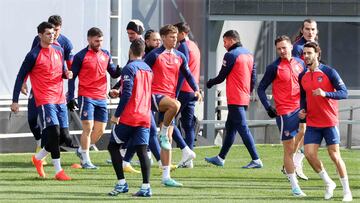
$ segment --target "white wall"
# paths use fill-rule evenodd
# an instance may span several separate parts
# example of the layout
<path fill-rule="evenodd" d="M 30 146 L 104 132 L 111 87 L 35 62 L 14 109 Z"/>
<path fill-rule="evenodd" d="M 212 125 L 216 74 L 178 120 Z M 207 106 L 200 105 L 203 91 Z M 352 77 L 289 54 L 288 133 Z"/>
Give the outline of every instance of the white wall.
<path fill-rule="evenodd" d="M 17 73 L 25 56 L 30 49 L 33 39 L 37 34 L 36 28 L 42 21 L 46 21 L 50 15 L 59 14 L 63 20 L 63 26 L 62 33 L 72 41 L 75 53 L 84 48 L 87 44 L 86 38 L 87 30 L 92 27 L 99 27 L 104 33 L 104 48 L 109 49 L 110 41 L 110 22 L 109 18 L 110 14 L 110 0 L 21 0 L 0 0 L 0 25 L 1 29 L 0 34 L 0 95 L 12 95 L 13 88 Z"/>

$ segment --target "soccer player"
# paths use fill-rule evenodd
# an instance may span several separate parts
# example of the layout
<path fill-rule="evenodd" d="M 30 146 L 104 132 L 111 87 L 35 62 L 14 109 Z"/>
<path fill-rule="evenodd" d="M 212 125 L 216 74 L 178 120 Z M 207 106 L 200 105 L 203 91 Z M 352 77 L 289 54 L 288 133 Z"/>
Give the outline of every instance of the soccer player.
<path fill-rule="evenodd" d="M 122 164 L 122 157 L 119 150 L 122 144 L 126 143 L 130 146 L 134 147 L 140 160 L 141 168 L 143 179 L 143 183 L 139 191 L 133 195 L 137 196 L 150 197 L 152 194 L 149 181 L 150 171 L 150 160 L 147 155 L 147 146 L 149 142 L 149 130 L 151 119 L 151 96 L 152 72 L 149 66 L 141 60 L 145 49 L 145 45 L 143 41 L 139 39 L 135 39 L 130 46 L 130 62 L 123 68 L 121 78 L 121 92 L 120 101 L 115 113 L 111 118 L 111 122 L 117 125 L 109 141 L 108 150 L 111 156 L 112 164 L 117 176 L 118 182 L 113 190 L 108 195 L 115 196 L 119 194 L 128 192 L 129 188 L 124 176 Z"/>
<path fill-rule="evenodd" d="M 244 168 L 262 168 L 263 165 L 257 153 L 255 143 L 247 124 L 245 112 L 250 101 L 250 94 L 252 91 L 256 82 L 256 71 L 253 56 L 249 51 L 242 46 L 238 32 L 235 30 L 229 30 L 224 33 L 223 38 L 224 47 L 228 52 L 224 55 L 223 64 L 218 76 L 207 81 L 207 88 L 210 88 L 215 85 L 222 83 L 226 78 L 226 90 L 228 109 L 228 117 L 225 125 L 226 129 L 226 135 L 219 154 L 213 157 L 206 157 L 205 161 L 218 166 L 224 166 L 225 158 L 235 139 L 236 132 L 239 133 L 252 159 L 248 165 L 241 167 Z"/>
<path fill-rule="evenodd" d="M 35 166 L 39 176 L 44 178 L 46 176 L 44 170 L 42 160 L 48 153 L 51 153 L 52 161 L 55 168 L 55 179 L 60 180 L 71 180 L 70 176 L 67 176 L 61 166 L 60 159 L 59 139 L 60 137 L 60 128 L 68 128 L 68 116 L 66 106 L 65 96 L 63 86 L 63 78 L 72 78 L 72 72 L 67 70 L 64 63 L 63 51 L 61 47 L 54 45 L 55 33 L 53 24 L 47 22 L 43 22 L 37 27 L 40 43 L 31 50 L 27 55 L 18 73 L 13 93 L 13 102 L 11 106 L 11 110 L 16 113 L 19 109 L 18 100 L 21 87 L 27 74 L 29 74 L 35 97 L 35 100 L 43 127 L 46 131 L 47 141 L 45 147 L 33 156 L 32 157 L 32 161 Z"/>
<path fill-rule="evenodd" d="M 307 42 L 311 42 L 318 41 L 318 33 L 317 24 L 315 20 L 311 19 L 305 19 L 303 22 L 302 26 L 296 39 L 295 38 L 295 42 L 293 45 L 292 56 L 300 58 L 304 60 L 303 53 L 303 48 L 305 43 Z M 295 154 L 294 155 L 293 160 L 294 158 L 295 172 L 298 177 L 304 180 L 308 180 L 308 177 L 304 174 L 303 169 L 303 160 L 305 156 L 304 155 L 302 150 L 301 150 L 303 146 L 303 138 L 305 133 L 306 127 L 306 121 L 302 120 L 299 126 L 299 132 L 296 138 L 296 147 L 297 149 Z"/>
<path fill-rule="evenodd" d="M 178 29 L 172 25 L 165 25 L 160 29 L 160 33 L 163 43 L 161 47 L 154 50 L 147 55 L 144 61 L 151 67 L 154 74 L 154 79 L 152 85 L 152 105 L 153 109 L 163 114 L 164 118 L 161 126 L 160 133 L 161 158 L 162 168 L 162 185 L 173 187 L 180 187 L 183 185 L 170 177 L 171 150 L 172 134 L 172 129 L 171 125 L 174 118 L 178 112 L 180 107 L 180 102 L 176 100 L 176 88 L 180 73 L 184 76 L 191 87 L 195 92 L 195 97 L 202 98 L 195 80 L 191 74 L 185 56 L 180 52 L 175 49 L 177 39 Z"/>
<path fill-rule="evenodd" d="M 110 53 L 108 51 L 101 48 L 103 43 L 103 32 L 98 28 L 94 27 L 89 29 L 87 34 L 88 46 L 75 55 L 72 65 L 72 70 L 74 74 L 74 79 L 69 80 L 68 103 L 68 107 L 70 111 L 74 110 L 77 104 L 74 98 L 75 83 L 75 79 L 79 77 L 78 94 L 78 99 L 80 107 L 80 115 L 82 122 L 83 131 L 81 137 L 81 146 L 76 151 L 77 156 L 80 158 L 82 168 L 87 169 L 97 169 L 97 167 L 91 162 L 89 152 L 90 142 L 96 143 L 104 133 L 108 117 L 106 94 L 107 88 L 107 81 L 106 72 L 110 73 L 111 77 L 116 78 L 120 76 L 121 70 L 113 64 Z"/>
<path fill-rule="evenodd" d="M 303 48 L 306 42 L 311 42 L 318 41 L 318 33 L 317 24 L 315 20 L 311 19 L 305 19 L 303 22 L 302 27 L 301 27 L 298 35 L 295 40 L 295 42 L 293 45 L 292 56 L 304 59 L 303 54 Z"/>
<path fill-rule="evenodd" d="M 300 88 L 298 80 L 299 74 L 305 69 L 305 65 L 300 58 L 292 57 L 291 50 L 292 52 L 292 46 L 290 38 L 284 35 L 276 38 L 275 43 L 276 50 L 279 58 L 265 68 L 266 70 L 264 75 L 258 86 L 258 95 L 270 118 L 276 117 L 276 122 L 280 131 L 280 135 L 284 150 L 283 155 L 284 165 L 287 176 L 290 181 L 292 189 L 292 194 L 297 197 L 307 196 L 300 188 L 295 172 L 295 168 L 293 158 L 297 148 L 295 136 L 297 138 L 299 131 L 298 132 L 300 120 L 297 113 L 300 111 Z M 271 105 L 267 98 L 265 91 L 270 84 L 272 84 L 272 92 L 275 103 L 275 107 L 271 106 Z"/>
<path fill-rule="evenodd" d="M 152 29 L 150 29 L 146 31 L 144 38 L 145 38 L 145 42 L 146 46 L 145 49 L 145 53 L 144 57 L 153 50 L 153 49 L 158 48 L 161 46 L 161 38 L 159 33 Z"/>
<path fill-rule="evenodd" d="M 324 197 L 327 200 L 332 198 L 336 185 L 334 181 L 330 178 L 318 156 L 318 150 L 323 139 L 325 140 L 330 158 L 335 164 L 343 189 L 343 201 L 347 202 L 352 200 L 352 194 L 350 190 L 346 166 L 341 157 L 339 145 L 340 141 L 340 135 L 337 127 L 338 123 L 338 100 L 348 98 L 347 89 L 344 83 L 335 69 L 320 63 L 321 51 L 320 46 L 315 42 L 309 42 L 304 45 L 303 53 L 305 62 L 308 68 L 308 70 L 300 74 L 299 79 L 301 90 L 301 110 L 299 113 L 300 118 L 306 118 L 307 126 L 304 139 L 305 155 L 313 170 L 319 174 L 320 178 L 324 181 L 326 189 Z"/>
<path fill-rule="evenodd" d="M 181 107 L 178 114 L 181 114 L 180 122 L 185 134 L 185 142 L 179 131 L 174 131 L 173 138 L 174 140 L 179 146 L 182 151 L 182 158 L 177 167 L 189 168 L 193 168 L 193 160 L 196 156 L 193 151 L 195 139 L 195 121 L 194 112 L 196 99 L 193 91 L 186 81 L 182 84 L 179 94 L 177 98 L 181 103 Z M 188 62 L 190 70 L 192 74 L 195 79 L 197 84 L 199 84 L 200 76 L 200 61 L 201 56 L 200 51 L 197 45 L 193 41 L 189 39 L 190 27 L 186 22 L 180 22 L 174 25 L 179 31 L 177 38 L 179 45 L 177 49 L 184 54 Z"/>
<path fill-rule="evenodd" d="M 70 68 L 73 59 L 73 55 L 72 50 L 73 50 L 73 46 L 71 42 L 68 38 L 61 34 L 62 18 L 58 15 L 53 15 L 48 18 L 48 22 L 55 26 L 54 30 L 55 32 L 54 40 L 54 44 L 59 46 L 63 48 L 64 52 L 64 59 L 66 62 L 68 68 Z M 45 142 L 41 144 L 42 132 L 40 127 L 38 124 L 38 113 L 35 102 L 33 91 L 31 91 L 28 100 L 28 121 L 30 129 L 34 136 L 37 144 L 36 152 L 40 151 L 42 146 L 44 146 Z M 61 133 L 60 144 L 64 142 L 69 147 L 78 147 L 72 143 L 72 139 L 69 136 L 69 132 L 68 128 L 66 129 L 60 129 Z M 26 79 L 22 86 L 21 92 L 27 96 L 28 89 Z M 34 38 L 31 49 L 35 47 L 40 43 L 40 39 L 38 35 Z"/>
<path fill-rule="evenodd" d="M 129 42 L 132 43 L 133 41 L 138 39 L 143 40 L 142 35 L 144 31 L 144 26 L 142 22 L 140 20 L 136 19 L 132 19 L 127 25 L 126 29 L 128 36 Z M 121 148 L 122 156 L 124 157 L 122 163 L 124 172 L 133 173 L 139 173 L 141 172 L 137 170 L 132 167 L 130 162 L 136 151 L 134 147 L 130 145 L 128 149 L 127 143 L 123 144 Z M 116 96 L 117 92 L 119 91 L 120 85 L 120 81 L 114 85 L 110 91 L 110 95 L 112 96 Z M 151 157 L 151 152 L 150 154 L 150 159 Z M 130 58 L 130 53 L 129 56 Z"/>

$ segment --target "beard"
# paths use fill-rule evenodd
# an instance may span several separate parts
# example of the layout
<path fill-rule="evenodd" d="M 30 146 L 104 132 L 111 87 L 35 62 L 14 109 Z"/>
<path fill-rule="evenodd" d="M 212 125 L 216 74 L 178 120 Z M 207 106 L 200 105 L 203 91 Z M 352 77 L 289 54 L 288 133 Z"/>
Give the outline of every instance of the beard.
<path fill-rule="evenodd" d="M 100 46 L 89 45 L 91 46 L 90 47 L 93 51 L 97 51 L 96 52 L 100 50 Z"/>

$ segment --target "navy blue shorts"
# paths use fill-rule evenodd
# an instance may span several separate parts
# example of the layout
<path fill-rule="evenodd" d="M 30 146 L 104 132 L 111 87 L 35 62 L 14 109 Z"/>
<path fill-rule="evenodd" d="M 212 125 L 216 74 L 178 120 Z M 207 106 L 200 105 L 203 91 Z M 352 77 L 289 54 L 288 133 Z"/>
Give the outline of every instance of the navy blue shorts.
<path fill-rule="evenodd" d="M 46 104 L 38 107 L 38 111 L 42 126 L 44 128 L 55 125 L 59 125 L 62 128 L 68 128 L 69 126 L 68 117 L 67 106 L 64 104 Z"/>
<path fill-rule="evenodd" d="M 142 126 L 135 127 L 127 125 L 121 123 L 119 124 L 114 126 L 112 130 L 111 135 L 110 142 L 114 142 L 118 144 L 127 143 L 127 146 L 147 145 L 149 144 L 150 128 L 140 127 Z"/>
<path fill-rule="evenodd" d="M 298 133 L 300 119 L 298 116 L 300 109 L 298 109 L 286 115 L 277 116 L 276 118 L 276 122 L 278 127 L 280 131 L 280 138 L 282 141 L 291 139 L 295 137 Z"/>
<path fill-rule="evenodd" d="M 159 105 L 161 100 L 165 97 L 164 95 L 156 94 L 152 94 L 152 100 L 151 98 L 152 106 L 152 111 L 159 112 Z"/>
<path fill-rule="evenodd" d="M 336 126 L 332 127 L 318 128 L 320 127 L 309 127 L 309 125 L 306 129 L 306 131 L 304 137 L 304 145 L 309 144 L 319 144 L 319 146 L 324 138 L 325 140 L 325 141 L 327 145 L 338 144 L 340 143 L 340 134 L 338 129 Z"/>
<path fill-rule="evenodd" d="M 81 120 L 93 120 L 105 123 L 108 121 L 107 103 L 106 99 L 100 100 L 92 99 L 87 97 L 81 96 L 79 96 L 78 100 L 80 111 L 80 116 Z"/>

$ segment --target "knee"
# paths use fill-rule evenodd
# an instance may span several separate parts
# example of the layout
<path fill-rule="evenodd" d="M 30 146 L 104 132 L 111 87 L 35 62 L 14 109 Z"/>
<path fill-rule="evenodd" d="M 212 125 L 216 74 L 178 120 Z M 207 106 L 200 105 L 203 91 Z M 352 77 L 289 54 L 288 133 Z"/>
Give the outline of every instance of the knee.
<path fill-rule="evenodd" d="M 175 100 L 170 106 L 170 108 L 177 112 L 178 112 L 181 106 L 181 103 L 177 100 Z"/>
<path fill-rule="evenodd" d="M 334 163 L 339 163 L 341 160 L 340 154 L 336 152 L 330 152 L 329 155 L 331 159 Z"/>
<path fill-rule="evenodd" d="M 103 135 L 105 131 L 105 129 L 101 128 L 95 128 L 97 129 L 93 129 L 93 133 L 96 133 L 98 135 Z"/>
<path fill-rule="evenodd" d="M 310 161 L 318 159 L 317 158 L 317 154 L 313 152 L 311 152 L 305 151 L 305 155 L 306 159 Z"/>

